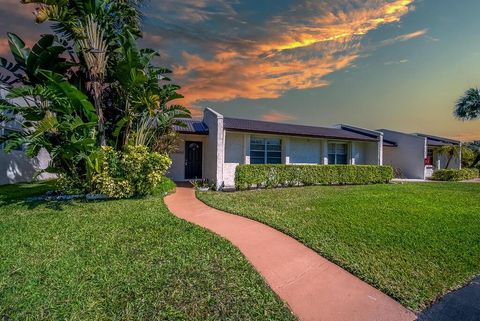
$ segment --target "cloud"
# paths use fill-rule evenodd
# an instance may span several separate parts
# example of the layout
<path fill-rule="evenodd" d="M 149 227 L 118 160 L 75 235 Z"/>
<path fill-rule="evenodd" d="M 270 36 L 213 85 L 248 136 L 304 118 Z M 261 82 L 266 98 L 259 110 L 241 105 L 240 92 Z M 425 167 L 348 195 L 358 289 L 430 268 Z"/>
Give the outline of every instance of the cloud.
<path fill-rule="evenodd" d="M 186 98 L 182 101 L 186 106 L 198 108 L 206 102 L 229 101 L 238 98 L 255 99 L 280 97 L 288 91 L 315 88 L 329 85 L 327 76 L 337 71 L 351 67 L 356 59 L 372 48 L 363 46 L 362 41 L 367 33 L 384 25 L 399 22 L 402 17 L 413 9 L 414 0 L 331 0 L 321 1 L 301 0 L 276 2 L 266 10 L 262 4 L 250 4 L 236 0 L 166 0 L 146 2 L 144 9 L 146 33 L 142 43 L 155 48 L 160 48 L 164 65 L 173 69 L 173 79 L 183 87 L 182 92 Z M 33 28 L 32 7 L 21 6 L 17 0 L 5 0 L 10 5 L 0 7 L 0 13 L 5 19 L 0 20 L 0 29 L 15 31 L 30 43 L 45 29 L 44 25 Z M 426 29 L 403 35 L 387 41 L 406 41 L 426 33 Z M 5 52 L 5 40 L 0 45 L 0 54 Z"/>
<path fill-rule="evenodd" d="M 406 59 L 400 59 L 402 60 L 394 61 L 389 61 L 384 63 L 384 65 L 388 66 L 389 65 L 395 65 L 407 63 L 410 60 Z"/>
<path fill-rule="evenodd" d="M 261 119 L 265 121 L 274 122 L 282 122 L 291 121 L 297 119 L 294 116 L 287 113 L 279 112 L 275 111 L 271 111 L 263 115 Z"/>
<path fill-rule="evenodd" d="M 480 141 L 480 135 L 477 130 L 472 132 L 468 132 L 456 134 L 452 135 L 452 138 L 464 142 Z"/>
<path fill-rule="evenodd" d="M 178 1 L 168 0 L 164 10 L 162 6 L 155 7 L 154 13 L 149 15 L 148 26 L 149 33 L 160 35 L 162 48 L 169 53 L 167 62 L 173 62 L 174 78 L 183 87 L 182 92 L 186 98 L 183 103 L 188 106 L 197 106 L 205 102 L 228 101 L 238 98 L 254 99 L 279 97 L 289 90 L 315 88 L 329 85 L 325 77 L 336 71 L 348 68 L 363 53 L 362 40 L 366 34 L 385 24 L 397 22 L 412 9 L 413 0 L 362 0 L 296 1 L 294 5 L 275 5 L 260 18 L 234 1 L 220 0 L 203 0 L 198 2 L 191 0 Z M 426 29 L 418 32 L 400 36 L 389 41 L 406 41 L 426 33 Z"/>
<path fill-rule="evenodd" d="M 426 35 L 428 31 L 428 29 L 423 29 L 414 32 L 405 34 L 389 39 L 383 41 L 382 44 L 387 45 L 389 45 L 398 42 L 403 42 L 407 41 Z"/>

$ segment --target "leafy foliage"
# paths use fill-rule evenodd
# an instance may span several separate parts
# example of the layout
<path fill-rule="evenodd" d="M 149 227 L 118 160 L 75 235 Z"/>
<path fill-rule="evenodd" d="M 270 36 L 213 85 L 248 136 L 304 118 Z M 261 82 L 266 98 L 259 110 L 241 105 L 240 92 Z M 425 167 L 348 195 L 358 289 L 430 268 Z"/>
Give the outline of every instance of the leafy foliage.
<path fill-rule="evenodd" d="M 447 157 L 447 161 L 445 165 L 445 169 L 448 169 L 453 158 L 455 158 L 459 159 L 461 154 L 463 159 L 463 155 L 466 155 L 468 160 L 469 154 L 470 156 L 471 151 L 469 148 L 464 145 L 444 145 L 435 149 L 436 152 L 443 156 Z"/>
<path fill-rule="evenodd" d="M 438 181 L 460 181 L 474 179 L 479 177 L 479 170 L 475 168 L 465 168 L 463 169 L 447 169 L 435 171 L 433 174 L 432 179 Z"/>
<path fill-rule="evenodd" d="M 387 183 L 394 178 L 393 168 L 386 166 L 364 165 L 240 165 L 236 167 L 235 182 L 236 189 L 242 190 L 252 188 L 289 186 L 308 185 L 349 185 L 362 184 Z"/>
<path fill-rule="evenodd" d="M 170 158 L 165 155 L 149 151 L 145 146 L 129 146 L 123 153 L 116 151 L 110 147 L 104 147 L 100 158 L 99 173 L 93 177 L 94 189 L 97 193 L 105 194 L 113 198 L 123 198 L 127 197 L 152 194 L 163 179 L 164 174 L 171 164 Z"/>
<path fill-rule="evenodd" d="M 93 188 L 91 182 L 102 153 L 101 147 L 109 146 L 116 151 L 128 150 L 130 145 L 137 146 L 145 145 L 149 150 L 165 154 L 171 151 L 175 144 L 173 126 L 183 124 L 180 118 L 190 118 L 190 112 L 184 107 L 175 103 L 175 99 L 184 98 L 178 92 L 179 86 L 169 83 L 170 79 L 165 75 L 171 73 L 168 69 L 155 66 L 154 61 L 160 55 L 152 49 L 142 49 L 138 47 L 138 40 L 142 35 L 140 24 L 141 17 L 139 0 L 23 0 L 22 3 L 35 3 L 39 6 L 36 12 L 36 23 L 52 22 L 53 34 L 44 35 L 30 50 L 19 36 L 9 33 L 8 40 L 14 62 L 0 57 L 0 86 L 10 92 L 6 100 L 0 100 L 0 113 L 5 121 L 23 121 L 23 133 L 1 138 L 7 142 L 7 150 L 24 143 L 28 145 L 28 153 L 31 157 L 43 147 L 51 154 L 52 162 L 49 171 L 62 174 L 64 186 L 89 191 Z M 137 193 L 137 187 L 131 193 Z"/>
<path fill-rule="evenodd" d="M 456 117 L 462 120 L 472 120 L 480 118 L 480 90 L 477 88 L 469 88 L 462 97 L 459 98 L 455 105 L 454 114 Z"/>

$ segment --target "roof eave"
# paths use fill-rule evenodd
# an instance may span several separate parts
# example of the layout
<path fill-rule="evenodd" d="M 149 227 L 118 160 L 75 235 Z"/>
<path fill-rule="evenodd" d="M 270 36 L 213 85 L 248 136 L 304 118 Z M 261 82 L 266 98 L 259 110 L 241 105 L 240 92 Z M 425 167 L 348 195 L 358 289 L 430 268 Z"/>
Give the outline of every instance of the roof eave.
<path fill-rule="evenodd" d="M 298 137 L 319 138 L 323 138 L 339 140 L 364 141 L 367 142 L 378 142 L 379 140 L 371 138 L 355 138 L 324 135 L 314 135 L 289 133 L 269 131 L 254 130 L 248 129 L 241 129 L 237 128 L 225 127 L 224 129 L 228 131 L 243 132 L 248 132 L 253 133 L 264 134 L 281 135 Z"/>

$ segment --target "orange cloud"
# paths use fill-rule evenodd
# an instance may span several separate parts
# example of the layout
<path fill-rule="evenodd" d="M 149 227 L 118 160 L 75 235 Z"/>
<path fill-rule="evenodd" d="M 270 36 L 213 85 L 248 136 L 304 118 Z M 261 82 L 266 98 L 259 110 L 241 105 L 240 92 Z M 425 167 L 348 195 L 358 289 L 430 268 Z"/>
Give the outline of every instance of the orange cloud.
<path fill-rule="evenodd" d="M 244 36 L 236 38 L 221 38 L 209 47 L 205 46 L 206 54 L 182 53 L 182 62 L 174 66 L 175 79 L 179 79 L 183 87 L 182 92 L 186 98 L 183 102 L 187 106 L 196 105 L 201 101 L 227 101 L 238 98 L 254 99 L 279 97 L 289 90 L 314 88 L 328 85 L 325 76 L 349 66 L 357 59 L 362 50 L 360 42 L 364 35 L 384 24 L 397 22 L 410 10 L 414 0 L 383 1 L 379 0 L 355 0 L 348 2 L 336 0 L 327 2 L 321 1 L 312 3 L 305 1 L 281 15 L 275 15 L 263 28 L 256 28 L 249 37 Z M 394 41 L 405 41 L 425 34 L 427 30 L 422 30 L 398 37 Z M 198 38 L 205 37 L 205 34 L 197 33 Z"/>
<path fill-rule="evenodd" d="M 297 118 L 292 115 L 286 113 L 280 112 L 272 111 L 262 116 L 262 120 L 272 122 L 283 122 L 295 120 Z"/>
<path fill-rule="evenodd" d="M 7 38 L 0 38 L 0 56 L 5 57 L 8 53 L 9 55 L 9 47 Z"/>
<path fill-rule="evenodd" d="M 464 142 L 479 141 L 480 139 L 480 134 L 477 130 L 473 132 L 460 133 L 458 134 L 452 135 L 452 138 Z"/>

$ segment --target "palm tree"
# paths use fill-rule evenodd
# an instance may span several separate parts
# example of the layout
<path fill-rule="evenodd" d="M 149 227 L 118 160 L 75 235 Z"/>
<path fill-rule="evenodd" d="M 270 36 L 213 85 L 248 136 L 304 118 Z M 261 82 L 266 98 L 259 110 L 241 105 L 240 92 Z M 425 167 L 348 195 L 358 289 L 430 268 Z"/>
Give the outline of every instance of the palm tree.
<path fill-rule="evenodd" d="M 474 120 L 480 118 L 480 90 L 477 88 L 471 88 L 466 91 L 464 95 L 458 99 L 455 105 L 454 114 L 458 119 L 465 120 Z"/>
<path fill-rule="evenodd" d="M 464 145 L 443 145 L 445 146 L 438 147 L 436 150 L 437 153 L 446 157 L 447 157 L 447 162 L 444 169 L 448 169 L 449 166 L 454 157 L 458 159 L 460 158 L 460 155 L 462 155 L 462 164 L 465 165 L 470 165 L 468 164 L 463 163 L 463 156 L 467 154 L 466 159 L 474 158 L 473 157 L 473 151 L 468 147 Z"/>

